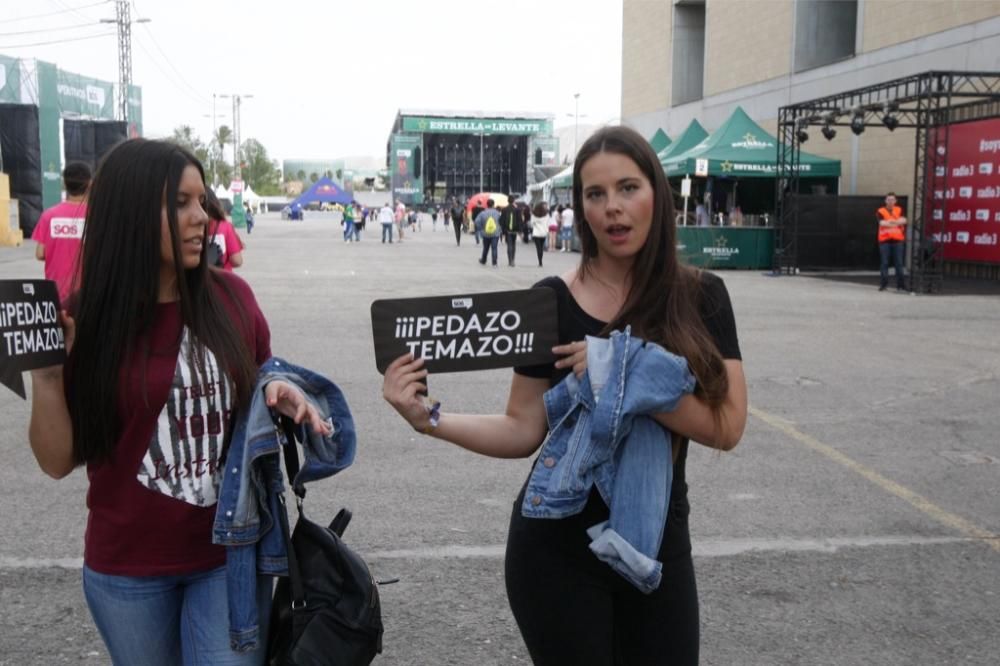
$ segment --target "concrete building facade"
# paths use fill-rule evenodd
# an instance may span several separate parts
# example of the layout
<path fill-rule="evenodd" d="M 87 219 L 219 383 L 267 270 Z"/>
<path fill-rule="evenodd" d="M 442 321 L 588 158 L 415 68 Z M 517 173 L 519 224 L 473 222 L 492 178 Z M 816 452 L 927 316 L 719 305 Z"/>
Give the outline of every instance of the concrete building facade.
<path fill-rule="evenodd" d="M 660 127 L 674 137 L 694 118 L 713 132 L 739 104 L 764 128 L 775 133 L 779 107 L 931 70 L 1000 71 L 1000 0 L 623 0 L 622 121 L 647 137 Z M 840 131 L 832 141 L 826 141 L 814 130 L 805 150 L 842 161 L 841 194 L 879 194 L 890 190 L 912 196 L 915 152 L 913 130 L 870 130 L 860 136 Z"/>

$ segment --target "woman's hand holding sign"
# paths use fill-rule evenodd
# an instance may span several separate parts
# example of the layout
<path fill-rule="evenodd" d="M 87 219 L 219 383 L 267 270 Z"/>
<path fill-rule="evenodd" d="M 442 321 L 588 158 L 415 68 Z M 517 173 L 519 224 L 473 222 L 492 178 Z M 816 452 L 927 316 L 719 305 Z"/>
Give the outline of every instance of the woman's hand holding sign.
<path fill-rule="evenodd" d="M 423 432 L 430 424 L 430 414 L 422 397 L 426 392 L 426 384 L 422 382 L 428 375 L 428 371 L 423 368 L 425 361 L 421 358 L 416 359 L 409 353 L 398 358 L 389 365 L 385 373 L 383 387 L 383 397 L 414 429 Z"/>
<path fill-rule="evenodd" d="M 548 363 L 554 360 L 550 349 L 558 340 L 556 293 L 549 288 L 374 301 L 371 307 L 376 366 L 384 375 L 383 396 L 414 430 L 457 445 L 470 451 L 501 458 L 527 457 L 538 449 L 548 430 L 543 396 L 548 387 L 548 380 L 513 374 L 506 410 L 503 414 L 482 414 L 440 413 L 440 403 L 428 399 L 426 379 L 430 371 L 436 373 L 463 372 Z"/>
<path fill-rule="evenodd" d="M 544 403 L 542 397 L 548 386 L 548 380 L 531 378 L 514 374 L 506 411 L 502 414 L 484 415 L 449 413 L 439 415 L 441 423 L 437 427 L 425 398 L 428 372 L 424 367 L 426 360 L 407 354 L 392 362 L 386 369 L 382 395 L 414 430 L 452 443 L 471 451 L 497 458 L 516 458 L 529 456 L 539 448 L 547 430 L 547 424 Z"/>
<path fill-rule="evenodd" d="M 63 375 L 63 364 L 32 370 L 32 408 L 29 429 L 29 440 L 38 464 L 44 472 L 53 478 L 59 479 L 69 474 L 76 466 L 73 454 L 73 430 L 64 392 Z M 65 349 L 68 357 L 75 340 L 76 325 L 74 320 L 64 309 L 59 312 L 59 322 L 63 329 Z"/>
<path fill-rule="evenodd" d="M 63 330 L 66 356 L 68 357 L 71 351 L 75 338 L 76 327 L 75 320 L 70 316 L 66 310 L 60 310 L 59 315 L 59 322 Z M 34 381 L 54 381 L 61 380 L 63 375 L 63 365 L 51 366 L 30 371 Z"/>
<path fill-rule="evenodd" d="M 587 341 L 583 340 L 553 347 L 552 350 L 554 354 L 562 357 L 555 362 L 555 367 L 559 369 L 566 368 L 571 368 L 573 373 L 580 379 L 587 368 Z"/>

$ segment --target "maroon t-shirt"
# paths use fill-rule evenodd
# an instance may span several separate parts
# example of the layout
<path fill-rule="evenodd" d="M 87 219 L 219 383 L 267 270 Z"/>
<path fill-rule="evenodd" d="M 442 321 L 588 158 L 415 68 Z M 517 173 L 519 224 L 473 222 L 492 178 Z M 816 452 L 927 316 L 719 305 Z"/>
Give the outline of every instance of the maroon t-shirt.
<path fill-rule="evenodd" d="M 141 353 L 123 370 L 120 405 L 121 433 L 112 461 L 88 466 L 89 487 L 87 502 L 90 511 L 86 530 L 84 561 L 89 568 L 104 574 L 131 576 L 174 575 L 212 569 L 225 564 L 225 549 L 210 542 L 221 473 L 218 464 L 234 400 L 232 384 L 221 375 L 216 358 L 206 347 L 203 370 L 188 353 L 189 330 L 183 326 L 178 302 L 157 304 L 148 360 Z M 259 365 L 270 357 L 270 332 L 249 285 L 229 272 L 222 275 L 245 313 L 246 325 L 225 289 L 216 290 Z"/>

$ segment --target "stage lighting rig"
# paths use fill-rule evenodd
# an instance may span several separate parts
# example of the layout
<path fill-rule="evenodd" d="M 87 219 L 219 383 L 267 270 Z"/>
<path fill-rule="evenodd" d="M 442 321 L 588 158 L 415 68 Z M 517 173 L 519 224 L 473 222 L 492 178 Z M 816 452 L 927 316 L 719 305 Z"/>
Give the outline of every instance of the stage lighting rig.
<path fill-rule="evenodd" d="M 883 107 L 882 112 L 883 110 L 882 122 L 885 127 L 891 131 L 897 128 L 900 122 L 898 118 L 892 113 L 898 110 L 898 105 L 894 102 L 886 102 Z"/>
<path fill-rule="evenodd" d="M 850 124 L 851 131 L 856 135 L 862 134 L 865 130 L 865 120 L 863 111 L 856 110 L 853 115 Z"/>

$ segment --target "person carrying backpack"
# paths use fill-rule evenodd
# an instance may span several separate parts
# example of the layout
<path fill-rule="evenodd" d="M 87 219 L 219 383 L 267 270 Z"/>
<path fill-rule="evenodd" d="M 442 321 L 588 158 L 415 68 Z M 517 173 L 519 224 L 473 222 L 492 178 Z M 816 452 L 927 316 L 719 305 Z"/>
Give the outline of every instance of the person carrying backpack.
<path fill-rule="evenodd" d="M 496 208 L 493 198 L 487 200 L 487 207 L 475 217 L 475 225 L 477 232 L 483 237 L 483 249 L 479 264 L 486 265 L 487 252 L 491 253 L 492 267 L 497 268 L 498 244 L 501 232 L 500 220 L 502 215 Z"/>
<path fill-rule="evenodd" d="M 515 203 L 515 199 L 512 193 L 508 198 L 508 204 L 501 212 L 500 223 L 507 247 L 508 266 L 514 268 L 517 240 L 521 227 L 521 214 Z"/>

